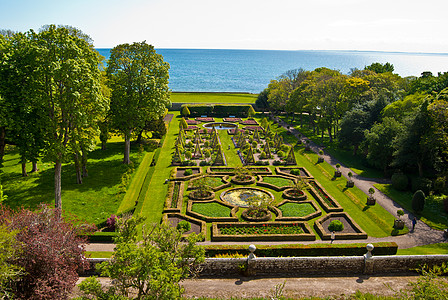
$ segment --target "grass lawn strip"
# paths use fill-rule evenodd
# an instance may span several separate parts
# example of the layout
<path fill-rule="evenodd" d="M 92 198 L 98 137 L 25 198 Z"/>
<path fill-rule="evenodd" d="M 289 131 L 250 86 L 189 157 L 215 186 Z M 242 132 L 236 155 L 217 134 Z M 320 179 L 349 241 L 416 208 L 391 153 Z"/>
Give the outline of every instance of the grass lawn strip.
<path fill-rule="evenodd" d="M 282 211 L 282 216 L 285 217 L 303 217 L 315 212 L 315 209 L 308 203 L 286 203 L 282 205 L 278 208 Z"/>
<path fill-rule="evenodd" d="M 273 176 L 267 176 L 263 177 L 263 182 L 265 182 L 271 184 L 280 188 L 286 186 L 293 186 L 294 182 L 292 180 L 284 178 Z"/>
<path fill-rule="evenodd" d="M 225 104 L 240 103 L 254 103 L 258 95 L 253 94 L 237 93 L 182 93 L 172 92 L 171 95 L 171 101 L 174 103 L 221 103 Z"/>
<path fill-rule="evenodd" d="M 411 248 L 403 249 L 398 249 L 397 254 L 398 255 L 431 255 L 444 254 L 448 254 L 448 243 L 435 243 L 437 244 L 432 244 L 421 246 Z"/>
<path fill-rule="evenodd" d="M 131 182 L 127 190 L 126 194 L 121 203 L 117 211 L 117 215 L 133 207 L 138 199 L 139 195 L 142 191 L 142 187 L 147 174 L 149 171 L 151 162 L 155 152 L 145 153 L 142 161 Z"/>
<path fill-rule="evenodd" d="M 178 119 L 176 118 L 179 114 L 179 112 L 173 112 L 174 116 L 170 124 L 169 125 L 167 133 L 160 150 L 160 154 L 156 164 L 144 199 L 141 208 L 140 213 L 147 218 L 146 221 L 148 224 L 155 223 L 160 223 L 164 204 L 164 200 L 166 196 L 168 185 L 164 184 L 165 180 L 170 177 L 172 154 L 172 147 L 174 144 L 175 136 L 178 132 Z"/>

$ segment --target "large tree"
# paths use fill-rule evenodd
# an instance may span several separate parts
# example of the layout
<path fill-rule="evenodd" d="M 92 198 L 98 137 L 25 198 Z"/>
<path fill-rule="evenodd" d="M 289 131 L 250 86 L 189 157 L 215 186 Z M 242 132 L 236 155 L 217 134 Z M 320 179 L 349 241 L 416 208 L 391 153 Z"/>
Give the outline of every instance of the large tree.
<path fill-rule="evenodd" d="M 71 27 L 50 25 L 45 27 L 37 34 L 32 31 L 33 37 L 39 48 L 39 82 L 40 100 L 45 109 L 45 114 L 41 122 L 44 126 L 45 145 L 44 150 L 45 158 L 55 163 L 55 206 L 59 211 L 62 207 L 61 194 L 61 175 L 62 163 L 68 160 L 75 144 L 81 142 L 80 138 L 85 138 L 80 132 L 94 125 L 102 113 L 107 107 L 107 102 L 102 95 L 101 88 L 101 73 L 99 67 L 101 60 L 98 52 L 94 50 L 91 39 L 79 30 Z M 95 138 L 94 134 L 90 138 Z"/>
<path fill-rule="evenodd" d="M 156 53 L 153 46 L 144 42 L 139 43 L 127 44 L 118 45 L 111 50 L 111 54 L 108 64 L 107 73 L 110 86 L 112 90 L 111 99 L 110 113 L 112 125 L 122 133 L 125 139 L 124 161 L 125 165 L 130 163 L 130 143 L 131 137 L 143 129 L 147 121 L 157 119 L 164 114 L 165 110 L 170 103 L 170 92 L 168 87 L 169 71 L 169 64 L 163 60 L 162 56 Z"/>

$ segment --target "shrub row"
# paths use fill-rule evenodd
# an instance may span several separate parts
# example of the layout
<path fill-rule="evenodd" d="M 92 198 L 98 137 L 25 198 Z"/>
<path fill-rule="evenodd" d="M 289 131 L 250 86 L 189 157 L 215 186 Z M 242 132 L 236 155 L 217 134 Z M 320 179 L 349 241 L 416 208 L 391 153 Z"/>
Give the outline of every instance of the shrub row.
<path fill-rule="evenodd" d="M 309 245 L 299 244 L 275 245 L 256 245 L 255 255 L 259 257 L 289 257 L 312 256 L 362 256 L 367 252 L 365 243 L 355 243 L 353 244 L 313 244 Z M 210 257 L 214 257 L 218 255 L 233 255 L 237 254 L 242 255 L 248 255 L 249 253 L 247 245 L 205 245 L 206 256 Z M 382 242 L 378 243 L 373 243 L 374 246 L 373 255 L 394 255 L 397 253 L 398 245 L 394 242 Z"/>
<path fill-rule="evenodd" d="M 209 117 L 211 116 L 222 117 L 234 116 L 241 117 L 247 117 L 249 109 L 250 109 L 251 105 L 231 105 L 215 104 L 217 105 L 209 104 L 206 105 L 202 104 L 183 104 L 180 112 L 185 113 L 184 107 L 187 107 L 190 113 L 189 116 L 194 117 L 205 115 Z"/>

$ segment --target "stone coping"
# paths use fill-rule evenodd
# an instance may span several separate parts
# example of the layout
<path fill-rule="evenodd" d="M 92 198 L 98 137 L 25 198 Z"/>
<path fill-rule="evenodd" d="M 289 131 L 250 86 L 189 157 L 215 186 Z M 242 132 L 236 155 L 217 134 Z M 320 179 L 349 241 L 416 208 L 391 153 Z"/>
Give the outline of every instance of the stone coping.
<path fill-rule="evenodd" d="M 238 185 L 247 185 L 254 184 L 256 181 L 256 177 L 251 175 L 249 180 L 237 180 L 236 175 L 231 177 L 231 182 Z"/>
<path fill-rule="evenodd" d="M 327 220 L 333 218 L 344 218 L 351 227 L 356 233 L 347 233 L 335 232 L 335 239 L 341 239 L 345 240 L 356 239 L 367 239 L 367 235 L 365 231 L 361 229 L 361 228 L 349 215 L 344 212 L 333 212 L 335 213 L 330 213 L 320 219 L 315 221 L 314 227 L 317 233 L 318 233 L 322 240 L 331 240 L 331 234 L 328 230 L 324 228 L 322 224 Z"/>
<path fill-rule="evenodd" d="M 288 200 L 285 200 L 281 202 L 275 207 L 276 212 L 277 211 L 278 211 L 276 219 L 276 221 L 308 221 L 322 215 L 322 212 L 320 208 L 312 201 L 311 200 L 300 202 Z M 315 212 L 310 214 L 306 216 L 298 217 L 283 217 L 283 213 L 279 207 L 286 203 L 290 203 L 303 204 L 307 203 L 311 205 L 315 210 Z"/>
<path fill-rule="evenodd" d="M 258 186 L 266 187 L 272 189 L 276 191 L 282 191 L 292 187 L 291 185 L 279 187 L 275 185 L 265 182 L 264 183 L 264 178 L 267 177 L 274 177 L 286 179 L 294 182 L 296 180 L 293 178 L 288 176 L 278 175 L 268 175 L 262 176 L 258 175 L 258 180 L 256 184 Z"/>
<path fill-rule="evenodd" d="M 237 211 L 238 213 L 239 208 L 238 206 L 234 206 L 219 200 L 199 201 L 189 200 L 187 205 L 187 209 L 186 211 L 187 215 L 191 216 L 198 219 L 203 220 L 207 222 L 238 222 L 238 218 L 236 215 Z M 212 203 L 214 202 L 232 209 L 231 210 L 230 215 L 229 217 L 212 217 L 200 214 L 192 210 L 192 207 L 194 203 Z"/>
<path fill-rule="evenodd" d="M 233 241 L 237 242 L 246 241 L 314 241 L 316 238 L 310 226 L 305 222 L 279 222 L 262 222 L 261 223 L 255 222 L 239 222 L 217 223 L 212 223 L 212 228 L 211 241 Z M 304 233 L 300 234 L 288 234 L 254 235 L 223 235 L 219 233 L 219 228 L 226 225 L 230 225 L 239 227 L 252 226 L 262 227 L 263 224 L 276 225 L 285 225 L 300 224 Z"/>
<path fill-rule="evenodd" d="M 288 188 L 283 191 L 282 196 L 283 198 L 296 201 L 303 201 L 307 199 L 307 194 L 303 191 L 302 190 L 303 195 L 298 197 L 291 196 L 291 195 L 287 193 L 296 189 L 294 188 Z"/>

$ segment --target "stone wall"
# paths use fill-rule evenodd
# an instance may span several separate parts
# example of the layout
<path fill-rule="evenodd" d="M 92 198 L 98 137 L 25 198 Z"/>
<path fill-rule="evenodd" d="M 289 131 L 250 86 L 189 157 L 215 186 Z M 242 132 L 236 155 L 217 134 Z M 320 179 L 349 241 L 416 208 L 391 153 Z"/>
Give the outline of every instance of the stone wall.
<path fill-rule="evenodd" d="M 411 256 L 377 256 L 367 259 L 363 256 L 341 257 L 282 257 L 278 258 L 268 257 L 258 258 L 248 261 L 247 258 L 207 258 L 201 267 L 200 277 L 232 277 L 244 275 L 259 276 L 292 276 L 297 277 L 311 275 L 352 275 L 365 274 L 406 273 L 414 270 L 425 264 L 430 266 L 443 264 L 443 262 L 448 263 L 448 255 L 415 255 Z M 94 264 L 108 259 L 89 259 Z"/>

